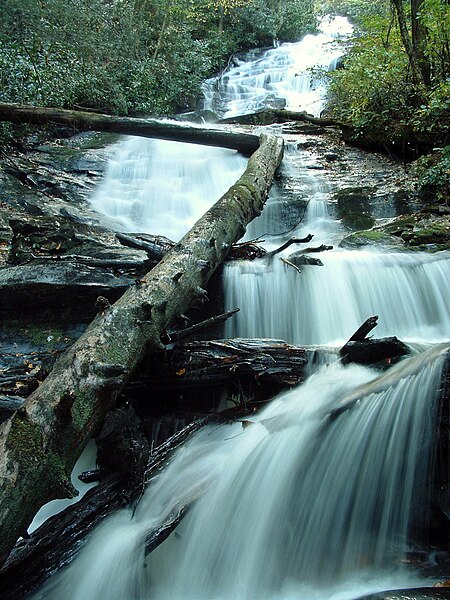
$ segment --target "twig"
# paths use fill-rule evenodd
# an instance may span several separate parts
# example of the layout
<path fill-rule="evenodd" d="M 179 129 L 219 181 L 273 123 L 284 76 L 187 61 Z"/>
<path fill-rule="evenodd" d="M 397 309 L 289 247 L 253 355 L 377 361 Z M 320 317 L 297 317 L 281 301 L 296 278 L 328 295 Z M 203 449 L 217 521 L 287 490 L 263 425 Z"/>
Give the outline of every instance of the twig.
<path fill-rule="evenodd" d="M 284 258 L 281 258 L 281 261 L 287 265 L 292 267 L 293 268 L 300 274 L 303 272 L 294 264 L 290 261 Z"/>

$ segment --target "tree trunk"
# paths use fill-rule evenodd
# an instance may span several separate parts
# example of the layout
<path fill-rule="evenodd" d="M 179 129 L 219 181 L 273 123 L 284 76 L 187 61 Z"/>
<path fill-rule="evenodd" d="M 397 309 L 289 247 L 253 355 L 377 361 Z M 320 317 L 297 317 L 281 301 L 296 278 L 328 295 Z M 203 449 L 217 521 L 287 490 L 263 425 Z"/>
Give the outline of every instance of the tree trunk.
<path fill-rule="evenodd" d="M 299 121 L 316 126 L 320 129 L 308 131 L 304 133 L 323 133 L 323 127 L 335 127 L 343 129 L 350 129 L 349 125 L 333 119 L 329 119 L 313 116 L 304 111 L 297 112 L 284 109 L 262 109 L 247 115 L 226 118 L 219 121 L 220 124 L 239 124 L 266 125 L 276 123 L 282 123 L 288 121 Z"/>
<path fill-rule="evenodd" d="M 428 87 L 431 83 L 431 70 L 430 63 L 426 55 L 427 39 L 427 31 L 420 20 L 420 11 L 422 10 L 423 0 L 411 0 L 411 32 L 412 44 L 416 51 L 418 66 L 421 72 L 423 81 Z"/>
<path fill-rule="evenodd" d="M 425 84 L 417 53 L 417 48 L 414 44 L 414 38 L 412 41 L 409 33 L 403 6 L 403 0 L 391 0 L 392 5 L 393 5 L 397 15 L 397 20 L 401 39 L 409 60 L 412 76 L 414 83 L 418 85 Z"/>
<path fill-rule="evenodd" d="M 20 124 L 40 125 L 51 124 L 64 125 L 79 131 L 90 130 L 161 139 L 234 149 L 248 156 L 258 149 L 259 141 L 258 136 L 251 134 L 182 124 L 174 121 L 126 117 L 121 117 L 96 113 L 10 104 L 0 102 L 0 121 L 7 121 Z"/>
<path fill-rule="evenodd" d="M 114 305 L 104 307 L 78 341 L 58 359 L 51 373 L 13 417 L 0 426 L 0 556 L 3 561 L 19 536 L 24 533 L 38 508 L 53 498 L 74 495 L 70 480 L 70 473 L 87 440 L 96 432 L 106 413 L 113 405 L 125 383 L 147 349 L 155 352 L 164 350 L 159 337 L 190 306 L 206 299 L 205 287 L 210 277 L 223 261 L 233 243 L 242 236 L 249 221 L 260 213 L 268 194 L 276 168 L 280 165 L 283 152 L 283 139 L 263 134 L 260 147 L 249 160 L 246 171 L 238 181 L 194 226 L 164 259 L 137 284 L 132 286 Z"/>

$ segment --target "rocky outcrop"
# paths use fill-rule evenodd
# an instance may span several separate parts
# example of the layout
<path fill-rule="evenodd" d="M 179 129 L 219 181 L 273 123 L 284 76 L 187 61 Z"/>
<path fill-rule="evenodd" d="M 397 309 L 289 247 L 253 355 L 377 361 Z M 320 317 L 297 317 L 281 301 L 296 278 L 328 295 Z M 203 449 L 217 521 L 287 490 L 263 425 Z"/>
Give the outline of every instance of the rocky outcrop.
<path fill-rule="evenodd" d="M 348 236 L 341 242 L 341 246 L 347 248 L 354 248 L 372 245 L 380 245 L 394 249 L 436 252 L 450 249 L 450 210 L 445 207 L 436 207 L 390 220 L 386 223 L 369 229 L 358 231 Z"/>

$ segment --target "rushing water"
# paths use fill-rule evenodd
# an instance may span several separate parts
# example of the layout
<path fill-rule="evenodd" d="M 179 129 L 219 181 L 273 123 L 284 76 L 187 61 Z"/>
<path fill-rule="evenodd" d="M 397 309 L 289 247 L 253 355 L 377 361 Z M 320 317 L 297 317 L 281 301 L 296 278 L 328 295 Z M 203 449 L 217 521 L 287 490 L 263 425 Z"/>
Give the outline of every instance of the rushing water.
<path fill-rule="evenodd" d="M 416 528 L 426 527 L 430 459 L 434 456 L 438 392 L 446 344 L 433 344 L 450 338 L 447 290 L 450 262 L 447 254 L 435 255 L 335 250 L 322 257 L 325 266 L 305 266 L 301 275 L 278 259 L 228 266 L 224 278 L 227 306 L 240 306 L 241 312 L 228 328 L 228 335 L 277 337 L 304 344 L 337 343 L 349 336 L 364 319 L 373 314 L 380 314 L 379 335 L 394 335 L 426 344 L 429 349 L 398 364 L 382 376 L 373 369 L 335 364 L 318 369 L 303 385 L 279 396 L 245 428 L 239 423 L 205 428 L 193 437 L 146 491 L 135 513 L 124 509 L 108 519 L 100 526 L 76 561 L 37 594 L 37 598 L 76 600 L 347 600 L 375 590 L 414 585 L 418 577 L 401 569 L 410 538 L 411 520 Z M 180 237 L 188 227 L 195 211 L 201 213 L 227 183 L 223 178 L 219 185 L 207 159 L 212 149 L 203 151 L 176 144 L 128 140 L 121 145 L 106 180 L 93 202 L 129 230 L 136 229 Z M 296 236 L 314 228 L 316 239 L 333 242 L 342 236 L 341 226 L 328 216 L 327 184 L 305 170 L 298 172 L 310 200 L 305 220 L 293 229 L 279 193 L 273 195 L 269 206 L 247 236 L 291 229 Z M 244 82 L 231 94 L 231 74 L 226 83 L 228 95 L 222 105 L 240 101 L 229 110 L 240 110 L 254 69 L 266 69 L 264 59 L 276 66 L 279 87 L 288 86 L 286 73 L 304 68 L 291 62 L 298 52 L 290 45 L 269 51 L 252 65 L 239 65 Z M 144 557 L 145 538 L 151 529 L 179 507 L 195 500 L 194 505 L 175 532 L 150 556 Z M 223 170 L 234 180 L 242 164 L 234 153 L 217 151 L 223 158 Z M 323 33 L 302 41 L 304 53 L 308 47 L 321 65 L 327 62 L 316 45 L 330 39 Z M 267 240 L 268 247 L 277 245 L 287 237 L 281 234 Z M 260 72 L 254 74 L 257 88 L 261 89 Z M 178 193 L 187 184 L 193 195 Z M 283 169 L 290 169 L 288 151 Z M 349 409 L 332 416 L 341 406 Z"/>

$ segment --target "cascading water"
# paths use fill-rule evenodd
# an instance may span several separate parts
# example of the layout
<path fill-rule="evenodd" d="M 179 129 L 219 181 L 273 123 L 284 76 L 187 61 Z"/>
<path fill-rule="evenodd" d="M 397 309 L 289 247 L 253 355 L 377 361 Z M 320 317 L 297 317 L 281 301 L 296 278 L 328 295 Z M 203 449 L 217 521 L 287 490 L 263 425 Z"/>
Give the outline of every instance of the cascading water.
<path fill-rule="evenodd" d="M 52 580 L 37 594 L 36 598 L 75 600 L 253 600 L 347 600 L 371 591 L 415 584 L 416 577 L 400 568 L 409 540 L 412 514 L 415 528 L 426 527 L 429 462 L 434 452 L 438 389 L 447 345 L 430 343 L 450 338 L 449 314 L 446 290 L 450 262 L 447 254 L 436 255 L 336 250 L 322 257 L 324 267 L 306 266 L 301 275 L 278 260 L 226 267 L 224 281 L 228 307 L 241 306 L 240 318 L 229 325 L 228 335 L 276 337 L 299 343 L 318 344 L 346 339 L 367 316 L 381 314 L 380 333 L 424 341 L 432 347 L 381 374 L 372 369 L 335 364 L 319 369 L 301 386 L 278 397 L 244 429 L 238 424 L 206 427 L 187 443 L 145 493 L 135 513 L 123 510 L 105 521 L 73 564 Z M 193 152 L 178 144 L 167 145 L 168 153 L 182 147 L 169 186 L 160 181 L 162 157 L 154 159 L 155 172 L 133 159 L 142 148 L 147 160 L 159 150 L 159 142 L 125 142 L 115 159 L 118 164 L 95 199 L 97 208 L 106 201 L 109 215 L 120 219 L 120 227 L 180 237 L 189 219 L 182 217 L 183 224 L 160 230 L 167 211 L 171 220 L 180 216 L 179 175 L 209 171 L 209 167 L 197 167 Z M 265 238 L 269 248 L 292 236 L 311 232 L 321 241 L 340 240 L 342 227 L 328 216 L 328 186 L 320 175 L 292 167 L 299 154 L 288 150 L 282 169 L 290 178 L 293 170 L 310 202 L 305 218 L 299 226 L 287 210 L 281 189 L 246 236 L 276 233 Z M 196 499 L 195 503 L 175 533 L 148 557 L 144 555 L 146 533 L 178 507 Z M 287 63 L 287 70 L 299 71 L 286 57 L 292 45 L 269 51 L 251 67 L 240 65 L 246 88 L 253 68 L 260 70 L 266 55 L 276 64 L 277 77 L 286 84 L 279 65 Z M 136 170 L 140 185 L 128 173 Z M 144 216 L 155 209 L 154 221 Z M 119 204 L 125 197 L 132 209 Z M 311 36 L 303 44 L 317 43 Z M 141 182 L 148 191 L 140 195 Z M 231 172 L 242 169 L 234 163 Z M 177 201 L 171 206 L 173 190 Z M 202 213 L 206 206 L 195 207 Z"/>
<path fill-rule="evenodd" d="M 428 460 L 432 450 L 433 428 L 436 421 L 436 398 L 445 345 L 394 367 L 398 374 L 396 385 L 392 385 L 393 371 L 379 378 L 373 370 L 355 366 L 344 368 L 336 364 L 310 377 L 304 385 L 280 396 L 243 431 L 240 424 L 206 428 L 190 441 L 146 492 L 134 515 L 125 510 L 108 519 L 99 529 L 75 563 L 50 583 L 36 598 L 62 598 L 76 600 L 124 600 L 147 597 L 159 600 L 338 599 L 353 598 L 367 591 L 414 582 L 414 577 L 403 574 L 400 567 L 407 541 L 409 514 L 413 508 L 425 520 L 425 504 L 419 492 L 426 489 Z M 146 559 L 144 552 L 146 534 L 177 507 L 202 495 L 172 537 Z M 333 419 L 330 411 L 351 400 L 352 408 Z"/>
<path fill-rule="evenodd" d="M 326 88 L 319 69 L 327 69 L 335 65 L 337 59 L 341 54 L 340 48 L 332 43 L 338 35 L 348 35 L 352 28 L 346 19 L 339 17 L 332 20 L 322 20 L 319 35 L 307 35 L 300 42 L 282 45 L 267 51 L 253 60 L 237 61 L 238 65 L 225 73 L 221 78 L 209 80 L 203 86 L 205 97 L 205 108 L 211 110 L 222 117 L 247 114 L 271 106 L 305 110 L 311 114 L 318 115 L 322 109 Z M 316 75 L 312 74 L 315 68 Z"/>

